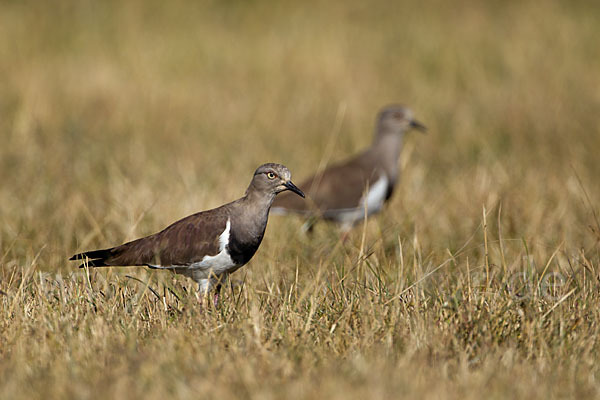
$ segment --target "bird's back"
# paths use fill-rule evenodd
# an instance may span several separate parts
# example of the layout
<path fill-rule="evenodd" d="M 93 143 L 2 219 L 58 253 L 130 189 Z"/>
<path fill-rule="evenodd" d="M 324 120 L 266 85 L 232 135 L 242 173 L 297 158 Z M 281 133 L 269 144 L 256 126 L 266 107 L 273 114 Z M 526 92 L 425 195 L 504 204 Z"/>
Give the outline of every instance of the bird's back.
<path fill-rule="evenodd" d="M 322 173 L 318 173 L 302 182 L 299 186 L 307 194 L 307 200 L 302 202 L 298 201 L 292 196 L 285 194 L 277 198 L 273 205 L 274 211 L 289 211 L 301 213 L 311 213 L 315 212 L 325 216 L 334 210 L 353 209 L 360 206 L 367 187 L 373 186 L 381 177 L 387 175 L 373 153 L 368 150 L 351 159 L 334 165 L 325 169 Z M 386 193 L 388 189 L 386 184 Z"/>

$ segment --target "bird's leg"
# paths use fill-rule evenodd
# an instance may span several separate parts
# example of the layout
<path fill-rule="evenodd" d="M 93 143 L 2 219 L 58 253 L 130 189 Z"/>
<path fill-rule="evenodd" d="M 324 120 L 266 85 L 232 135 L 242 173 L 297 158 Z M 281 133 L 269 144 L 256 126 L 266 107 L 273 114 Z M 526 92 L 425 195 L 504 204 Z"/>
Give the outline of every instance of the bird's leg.
<path fill-rule="evenodd" d="M 312 235 L 314 231 L 314 227 L 317 221 L 317 217 L 309 217 L 302 226 L 301 228 L 301 232 L 307 235 Z"/>
<path fill-rule="evenodd" d="M 215 308 L 218 306 L 223 277 L 215 277 L 214 275 L 209 278 L 201 279 L 198 281 L 199 285 L 197 296 L 199 302 L 202 308 L 205 301 L 208 301 L 209 296 L 214 287 L 213 300 L 213 304 Z"/>
<path fill-rule="evenodd" d="M 343 232 L 341 238 L 340 236 L 340 241 L 345 244 L 348 239 L 350 235 L 350 231 L 348 230 Z"/>
<path fill-rule="evenodd" d="M 215 292 L 213 298 L 213 303 L 215 308 L 217 308 L 219 302 L 219 298 L 220 292 L 222 286 L 221 283 L 218 283 L 216 287 Z"/>
<path fill-rule="evenodd" d="M 196 296 L 201 308 L 203 308 L 204 304 L 205 298 L 207 298 L 210 291 L 211 285 L 210 279 L 201 279 L 197 281 L 199 285 L 198 290 Z"/>
<path fill-rule="evenodd" d="M 340 240 L 343 244 L 345 244 L 349 237 L 353 226 L 352 224 L 348 224 L 344 223 L 340 228 L 340 230 L 342 233 Z"/>

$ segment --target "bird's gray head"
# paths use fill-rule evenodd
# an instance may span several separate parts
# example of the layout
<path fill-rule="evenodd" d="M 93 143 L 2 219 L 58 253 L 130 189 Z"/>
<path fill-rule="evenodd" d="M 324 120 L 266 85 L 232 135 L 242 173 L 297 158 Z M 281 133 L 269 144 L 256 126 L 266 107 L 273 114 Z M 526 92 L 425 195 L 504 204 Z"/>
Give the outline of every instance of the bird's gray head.
<path fill-rule="evenodd" d="M 377 135 L 386 134 L 401 134 L 413 128 L 425 132 L 427 128 L 421 123 L 414 119 L 412 110 L 401 105 L 390 105 L 383 108 L 378 115 L 377 120 L 377 128 L 376 133 Z"/>
<path fill-rule="evenodd" d="M 288 168 L 283 165 L 274 163 L 268 163 L 262 165 L 255 171 L 254 176 L 248 189 L 247 194 L 252 191 L 262 193 L 275 195 L 284 191 L 289 190 L 304 198 L 304 193 L 291 182 L 291 174 Z"/>

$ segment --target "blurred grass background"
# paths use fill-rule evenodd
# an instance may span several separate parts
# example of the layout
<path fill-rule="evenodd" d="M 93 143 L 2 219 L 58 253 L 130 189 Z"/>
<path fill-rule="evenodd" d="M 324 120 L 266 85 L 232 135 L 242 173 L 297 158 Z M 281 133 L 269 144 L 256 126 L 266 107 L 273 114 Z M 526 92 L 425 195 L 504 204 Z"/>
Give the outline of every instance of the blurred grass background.
<path fill-rule="evenodd" d="M 547 396 L 598 394 L 597 325 L 598 206 L 600 85 L 600 6 L 586 1 L 280 2 L 133 1 L 60 2 L 6 1 L 0 3 L 0 285 L 4 310 L 0 348 L 0 394 L 5 397 L 163 396 L 196 396 L 386 398 L 395 395 L 478 398 L 484 389 L 495 395 Z M 402 157 L 403 178 L 383 216 L 374 219 L 342 246 L 333 227 L 321 225 L 313 238 L 299 235 L 300 219 L 272 218 L 264 242 L 253 261 L 233 277 L 244 281 L 242 307 L 232 294 L 223 310 L 203 313 L 188 305 L 178 319 L 168 315 L 143 287 L 123 277 L 127 272 L 156 287 L 174 282 L 191 292 L 192 282 L 139 270 L 94 270 L 89 280 L 65 260 L 76 251 L 108 246 L 158 231 L 178 218 L 241 197 L 256 167 L 265 162 L 284 162 L 299 182 L 325 157 L 328 143 L 336 143 L 330 162 L 340 159 L 370 144 L 377 109 L 390 102 L 406 103 L 429 128 L 428 135 L 409 134 Z M 526 307 L 507 296 L 448 310 L 448 295 L 471 293 L 470 271 L 488 265 L 500 291 L 525 257 L 538 274 L 553 261 L 569 283 L 560 297 L 575 289 L 562 303 L 531 301 Z M 353 278 L 356 307 L 335 308 L 347 289 L 328 274 Z M 107 309 L 88 299 L 110 287 L 120 295 L 104 299 Z M 284 299 L 299 287 L 308 291 L 286 306 Z M 411 286 L 438 265 L 444 265 L 423 285 Z M 550 325 L 540 322 L 551 307 L 556 320 Z M 510 327 L 498 338 L 492 327 Z M 482 216 L 485 207 L 487 228 L 485 244 Z M 46 278 L 62 289 L 46 289 Z M 330 321 L 313 329 L 310 321 Z"/>

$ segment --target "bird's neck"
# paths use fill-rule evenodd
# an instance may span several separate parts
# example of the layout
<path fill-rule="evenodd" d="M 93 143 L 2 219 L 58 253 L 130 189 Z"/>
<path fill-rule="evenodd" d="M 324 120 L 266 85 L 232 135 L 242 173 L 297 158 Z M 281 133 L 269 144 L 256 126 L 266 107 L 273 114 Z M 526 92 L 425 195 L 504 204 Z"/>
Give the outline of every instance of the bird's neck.
<path fill-rule="evenodd" d="M 275 197 L 275 193 L 266 193 L 253 190 L 249 188 L 245 195 L 240 201 L 243 205 L 245 212 L 252 216 L 250 219 L 255 220 L 258 225 L 265 223 L 268 217 L 268 214 Z"/>
<path fill-rule="evenodd" d="M 268 196 L 259 194 L 249 188 L 245 196 L 229 204 L 229 209 L 231 221 L 231 225 L 230 238 L 228 248 L 229 253 L 233 260 L 239 265 L 247 263 L 257 250 L 264 236 L 267 222 L 269 209 L 273 199 Z"/>
<path fill-rule="evenodd" d="M 370 150 L 374 153 L 384 169 L 391 178 L 395 179 L 397 174 L 398 166 L 398 162 L 402 147 L 402 134 L 391 132 L 379 132 L 376 136 L 372 146 Z"/>
<path fill-rule="evenodd" d="M 270 195 L 258 193 L 250 188 L 245 195 L 233 204 L 232 212 L 238 216 L 234 225 L 232 223 L 232 233 L 238 242 L 242 243 L 244 246 L 257 247 L 260 243 L 263 237 L 268 219 L 268 214 L 275 195 Z"/>
<path fill-rule="evenodd" d="M 267 212 L 275 198 L 275 193 L 269 193 L 261 192 L 250 187 L 246 192 L 245 196 L 241 199 L 245 202 L 247 207 L 252 208 L 256 211 L 263 209 Z"/>

